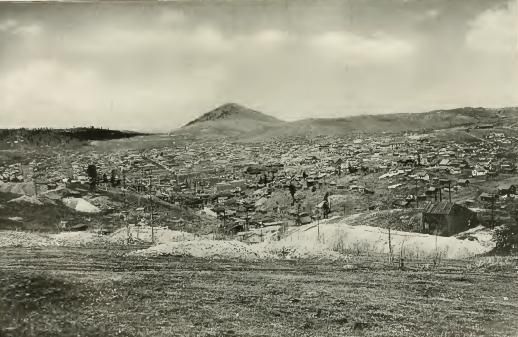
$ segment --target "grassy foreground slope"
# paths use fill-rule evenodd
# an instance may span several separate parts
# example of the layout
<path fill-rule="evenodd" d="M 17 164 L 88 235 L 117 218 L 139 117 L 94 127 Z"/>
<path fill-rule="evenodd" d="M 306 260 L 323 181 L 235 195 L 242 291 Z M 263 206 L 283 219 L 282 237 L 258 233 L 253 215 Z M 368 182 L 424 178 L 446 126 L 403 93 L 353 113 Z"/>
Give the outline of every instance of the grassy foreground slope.
<path fill-rule="evenodd" d="M 116 251 L 55 249 L 32 251 L 20 249 L 6 249 L 0 258 L 0 336 L 273 336 L 516 336 L 518 332 L 518 274 L 510 272 L 493 273 L 478 271 L 469 272 L 461 265 L 452 263 L 433 271 L 400 271 L 388 268 L 370 268 L 366 265 L 352 270 L 342 265 L 307 261 L 260 262 L 212 261 L 188 258 L 138 259 L 122 256 Z"/>

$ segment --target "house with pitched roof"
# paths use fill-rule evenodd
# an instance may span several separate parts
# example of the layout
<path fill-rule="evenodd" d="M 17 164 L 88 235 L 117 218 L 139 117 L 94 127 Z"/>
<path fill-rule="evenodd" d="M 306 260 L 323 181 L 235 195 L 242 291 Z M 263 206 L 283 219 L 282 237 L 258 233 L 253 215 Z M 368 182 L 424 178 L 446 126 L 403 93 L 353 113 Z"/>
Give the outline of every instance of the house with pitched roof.
<path fill-rule="evenodd" d="M 432 234 L 436 234 L 444 236 L 449 236 L 466 230 L 477 225 L 478 222 L 476 213 L 465 207 L 458 204 L 445 201 L 440 201 L 438 202 L 430 203 L 423 209 L 422 214 L 421 228 L 423 233 Z"/>

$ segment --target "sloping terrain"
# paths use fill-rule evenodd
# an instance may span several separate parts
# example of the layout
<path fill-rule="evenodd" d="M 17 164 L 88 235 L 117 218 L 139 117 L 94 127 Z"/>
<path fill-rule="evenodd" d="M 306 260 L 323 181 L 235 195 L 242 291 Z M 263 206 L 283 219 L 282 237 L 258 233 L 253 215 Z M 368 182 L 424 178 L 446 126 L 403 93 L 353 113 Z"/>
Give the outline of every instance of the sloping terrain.
<path fill-rule="evenodd" d="M 274 117 L 265 114 L 255 110 L 250 109 L 235 103 L 228 103 L 219 107 L 204 114 L 198 118 L 186 124 L 186 126 L 192 126 L 204 122 L 209 122 L 219 120 L 242 119 L 248 119 L 256 121 L 267 122 L 280 122 L 280 120 Z"/>
<path fill-rule="evenodd" d="M 299 227 L 290 232 L 283 240 L 288 243 L 299 242 L 307 246 L 324 244 L 329 249 L 348 254 L 390 254 L 389 242 L 392 247 L 392 251 L 394 255 L 406 258 L 416 258 L 431 259 L 435 257 L 450 259 L 460 259 L 486 253 L 492 250 L 495 246 L 491 242 L 491 236 L 486 236 L 488 242 L 483 242 L 459 239 L 459 237 L 446 237 L 392 230 L 390 234 L 387 229 L 362 225 L 354 225 L 355 215 L 335 222 L 331 221 L 322 223 L 318 226 L 314 223 Z"/>
<path fill-rule="evenodd" d="M 428 131 L 458 127 L 469 127 L 473 128 L 483 124 L 500 125 L 509 125 L 518 122 L 518 108 L 497 109 L 475 108 L 466 107 L 457 109 L 432 111 L 421 113 L 365 115 L 342 118 L 318 118 L 306 119 L 290 123 L 282 129 L 273 129 L 264 137 L 287 136 L 347 135 L 352 132 L 365 132 L 372 133 L 418 131 Z"/>
<path fill-rule="evenodd" d="M 0 129 L 0 148 L 5 148 L 9 149 L 16 148 L 26 148 L 48 146 L 73 146 L 84 145 L 89 141 L 100 140 L 124 139 L 146 134 L 130 131 L 123 131 L 89 127 L 79 127 L 81 128 L 59 129 L 44 128 L 28 129 L 24 128 L 14 129 Z"/>
<path fill-rule="evenodd" d="M 87 219 L 84 215 L 66 206 L 59 200 L 54 200 L 43 197 L 38 198 L 25 195 L 21 196 L 10 193 L 0 192 L 0 230 L 27 230 L 34 231 L 53 232 L 57 231 L 61 220 L 66 220 L 71 224 L 77 224 L 84 223 Z M 88 217 L 93 221 L 106 221 L 101 215 L 92 217 L 89 213 Z"/>
<path fill-rule="evenodd" d="M 439 110 L 421 113 L 412 113 L 365 115 L 337 118 L 313 118 L 290 122 L 284 122 L 262 113 L 236 104 L 230 103 L 213 110 L 190 122 L 186 126 L 174 132 L 180 134 L 189 134 L 196 137 L 219 136 L 240 138 L 245 141 L 255 141 L 268 138 L 279 138 L 297 136 L 311 136 L 328 135 L 341 136 L 350 134 L 352 132 L 387 133 L 409 131 L 427 131 L 456 128 L 475 128 L 481 125 L 510 126 L 518 123 L 518 108 L 487 109 L 479 107 L 475 108 L 469 107 L 447 110 Z M 464 132 L 462 129 L 457 132 Z"/>
<path fill-rule="evenodd" d="M 516 336 L 518 325 L 516 306 L 518 274 L 513 271 L 494 273 L 467 269 L 467 263 L 454 263 L 442 265 L 433 271 L 400 271 L 393 268 L 380 268 L 358 261 L 356 270 L 348 268 L 342 263 L 283 261 L 222 261 L 188 258 L 146 259 L 124 255 L 116 250 L 83 250 L 51 247 L 39 250 L 17 249 L 4 249 L 0 261 L 0 335 L 8 337 L 57 336 L 84 336 L 89 337 L 112 336 L 130 337 L 151 336 L 280 336 L 451 337 L 503 337 Z"/>
<path fill-rule="evenodd" d="M 187 134 L 198 137 L 234 137 L 243 136 L 247 134 L 259 133 L 263 133 L 270 129 L 278 127 L 285 123 L 279 119 L 234 103 L 228 103 L 208 112 L 196 119 L 188 123 L 182 128 L 175 132 L 179 134 Z"/>

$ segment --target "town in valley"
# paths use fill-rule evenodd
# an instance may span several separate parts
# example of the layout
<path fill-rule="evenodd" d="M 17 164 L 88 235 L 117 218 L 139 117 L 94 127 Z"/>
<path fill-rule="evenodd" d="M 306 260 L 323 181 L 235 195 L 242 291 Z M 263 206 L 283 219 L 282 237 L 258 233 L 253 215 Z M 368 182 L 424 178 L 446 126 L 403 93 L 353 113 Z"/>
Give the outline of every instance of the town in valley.
<path fill-rule="evenodd" d="M 30 1 L 0 0 L 0 337 L 518 337 L 518 0 L 390 0 L 290 0 Z"/>

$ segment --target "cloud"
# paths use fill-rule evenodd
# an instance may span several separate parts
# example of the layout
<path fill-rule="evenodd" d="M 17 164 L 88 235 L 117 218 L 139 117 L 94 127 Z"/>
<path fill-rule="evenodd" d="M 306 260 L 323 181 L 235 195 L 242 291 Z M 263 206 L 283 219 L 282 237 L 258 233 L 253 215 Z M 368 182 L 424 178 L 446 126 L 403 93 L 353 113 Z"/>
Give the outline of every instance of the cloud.
<path fill-rule="evenodd" d="M 17 21 L 12 19 L 8 19 L 1 22 L 0 23 L 0 31 L 10 31 L 18 25 Z"/>
<path fill-rule="evenodd" d="M 173 28 L 161 26 L 155 27 L 147 27 L 136 29 L 129 27 L 113 26 L 107 25 L 91 29 L 82 33 L 81 41 L 69 41 L 69 49 L 78 53 L 114 55 L 124 54 L 126 55 L 143 54 L 141 53 L 149 54 L 150 49 L 157 53 L 172 52 L 180 54 L 187 52 L 212 53 L 221 53 L 230 49 L 229 41 L 225 38 L 219 30 L 207 25 L 202 25 L 190 30 L 186 30 L 182 28 Z"/>
<path fill-rule="evenodd" d="M 469 25 L 469 30 L 466 35 L 466 43 L 468 47 L 474 50 L 489 53 L 499 53 L 512 54 L 516 55 L 518 51 L 518 0 L 509 1 L 506 5 L 490 9 L 485 11 L 475 18 Z"/>
<path fill-rule="evenodd" d="M 36 35 L 42 33 L 42 27 L 39 25 L 34 23 L 28 24 L 24 24 L 12 19 L 7 19 L 0 23 L 0 32 L 5 32 L 13 34 L 28 35 Z"/>
<path fill-rule="evenodd" d="M 59 10 L 42 13 L 30 10 L 23 12 L 0 12 L 0 124 L 5 125 L 96 125 L 141 129 L 157 127 L 168 129 L 181 125 L 211 108 L 228 101 L 236 101 L 289 120 L 314 116 L 341 116 L 369 112 L 407 111 L 405 107 L 423 111 L 440 104 L 463 105 L 499 102 L 503 105 L 512 105 L 516 101 L 516 59 L 477 52 L 458 41 L 465 37 L 465 29 L 474 12 L 481 14 L 468 26 L 486 39 L 497 39 L 487 36 L 488 25 L 499 39 L 510 31 L 509 12 L 517 9 L 510 5 L 482 13 L 487 7 L 458 11 L 458 7 L 423 4 L 415 0 L 387 16 L 386 6 L 360 3 L 349 14 L 364 14 L 351 19 L 332 6 L 269 6 L 232 5 L 232 14 L 222 11 L 219 5 L 184 6 L 177 3 L 159 7 L 145 5 L 125 6 L 99 11 L 97 6 L 66 6 Z M 494 30 L 502 18 L 507 24 L 506 29 Z M 469 41 L 479 47 L 479 38 Z M 440 17 L 440 25 L 431 22 Z"/>
<path fill-rule="evenodd" d="M 183 24 L 187 22 L 187 17 L 184 12 L 177 10 L 166 9 L 159 14 L 158 18 L 158 22 L 165 25 L 178 25 Z"/>
<path fill-rule="evenodd" d="M 414 52 L 414 47 L 410 42 L 390 36 L 384 33 L 378 33 L 374 35 L 366 37 L 358 35 L 345 31 L 330 31 L 313 37 L 310 41 L 311 46 L 322 54 L 335 59 L 342 59 L 349 64 L 380 63 L 391 62 L 410 55 Z"/>
<path fill-rule="evenodd" d="M 437 18 L 440 14 L 440 11 L 437 9 L 430 9 L 426 11 L 425 10 L 424 16 L 429 19 L 433 19 Z"/>
<path fill-rule="evenodd" d="M 100 84 L 92 71 L 77 68 L 71 69 L 63 66 L 54 61 L 42 60 L 36 60 L 27 65 L 5 73 L 0 79 L 0 113 L 4 122 L 21 119 L 25 122 L 42 122 L 49 120 L 69 121 L 93 109 L 97 101 L 94 96 Z M 68 104 L 71 102 L 78 102 L 73 105 Z"/>
<path fill-rule="evenodd" d="M 291 117 L 296 112 L 301 117 L 319 107 L 318 100 L 326 100 L 334 112 L 339 111 L 349 75 L 341 71 L 344 62 L 352 66 L 392 62 L 411 53 L 413 47 L 407 42 L 382 33 L 368 36 L 360 36 L 344 30 L 310 34 L 303 34 L 289 29 L 263 28 L 234 32 L 204 22 L 188 23 L 188 19 L 175 19 L 173 14 L 172 25 L 160 22 L 142 27 L 132 27 L 120 22 L 100 22 L 94 26 L 82 27 L 70 33 L 55 36 L 46 31 L 38 41 L 30 44 L 31 57 L 19 64 L 15 63 L 16 48 L 13 49 L 12 66 L 0 76 L 0 114 L 9 113 L 10 124 L 27 125 L 57 123 L 64 125 L 91 124 L 130 128 L 157 127 L 166 128 L 185 123 L 209 107 L 229 101 L 236 101 L 258 107 L 272 108 Z M 20 43 L 18 55 L 27 54 Z M 369 74 L 361 73 L 364 80 L 369 79 Z"/>
<path fill-rule="evenodd" d="M 251 37 L 251 39 L 260 44 L 265 45 L 272 46 L 281 44 L 286 42 L 289 37 L 287 33 L 279 30 L 271 29 L 261 30 Z"/>

